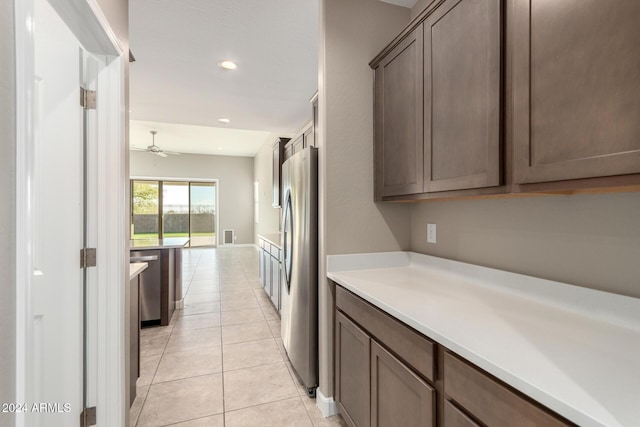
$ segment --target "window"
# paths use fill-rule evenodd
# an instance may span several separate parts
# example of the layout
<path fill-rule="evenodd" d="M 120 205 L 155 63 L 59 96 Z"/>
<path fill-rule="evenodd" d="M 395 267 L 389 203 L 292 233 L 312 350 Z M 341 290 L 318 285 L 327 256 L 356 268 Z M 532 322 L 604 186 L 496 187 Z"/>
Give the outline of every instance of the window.
<path fill-rule="evenodd" d="M 160 235 L 164 238 L 179 237 L 190 237 L 190 247 L 203 246 L 216 246 L 216 182 L 163 181 L 131 180 L 131 239 L 157 239 Z"/>

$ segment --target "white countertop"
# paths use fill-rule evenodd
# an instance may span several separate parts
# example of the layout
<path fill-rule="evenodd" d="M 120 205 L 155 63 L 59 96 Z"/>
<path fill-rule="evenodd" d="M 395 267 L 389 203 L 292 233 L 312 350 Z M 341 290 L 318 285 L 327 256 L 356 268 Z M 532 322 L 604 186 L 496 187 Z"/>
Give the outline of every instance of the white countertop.
<path fill-rule="evenodd" d="M 186 237 L 170 237 L 168 238 L 142 239 L 138 239 L 130 240 L 130 250 L 168 249 L 177 248 L 183 248 L 188 242 L 189 244 L 190 239 Z"/>
<path fill-rule="evenodd" d="M 581 426 L 640 426 L 640 299 L 632 298 L 409 252 L 387 253 L 327 256 L 327 269 L 329 278 L 563 416 Z"/>
<path fill-rule="evenodd" d="M 129 280 L 133 279 L 148 267 L 148 263 L 144 262 L 137 262 L 133 263 L 130 263 L 130 275 Z"/>
<path fill-rule="evenodd" d="M 258 237 L 263 239 L 276 246 L 281 249 L 281 233 L 266 233 L 264 234 L 258 234 Z"/>

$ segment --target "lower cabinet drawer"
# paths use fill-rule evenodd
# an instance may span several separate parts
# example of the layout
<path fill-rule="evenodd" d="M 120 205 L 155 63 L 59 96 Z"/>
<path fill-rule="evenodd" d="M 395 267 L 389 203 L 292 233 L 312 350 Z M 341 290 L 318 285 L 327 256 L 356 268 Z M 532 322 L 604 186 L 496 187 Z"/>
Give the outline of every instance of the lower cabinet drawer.
<path fill-rule="evenodd" d="M 444 387 L 445 395 L 482 423 L 494 427 L 509 427 L 513 426 L 526 427 L 542 427 L 571 426 L 572 424 L 553 415 L 490 376 L 450 353 L 444 352 Z M 445 426 L 466 426 L 475 424 L 448 424 L 445 417 Z"/>
<path fill-rule="evenodd" d="M 360 325 L 370 334 L 405 361 L 409 365 L 431 382 L 435 379 L 434 366 L 434 343 L 406 325 L 371 305 L 352 293 L 339 286 L 336 289 L 336 307 L 349 315 L 354 321 Z"/>
<path fill-rule="evenodd" d="M 430 427 L 435 425 L 435 390 L 405 365 L 372 339 L 371 344 L 371 427 L 393 426 L 414 427 Z"/>

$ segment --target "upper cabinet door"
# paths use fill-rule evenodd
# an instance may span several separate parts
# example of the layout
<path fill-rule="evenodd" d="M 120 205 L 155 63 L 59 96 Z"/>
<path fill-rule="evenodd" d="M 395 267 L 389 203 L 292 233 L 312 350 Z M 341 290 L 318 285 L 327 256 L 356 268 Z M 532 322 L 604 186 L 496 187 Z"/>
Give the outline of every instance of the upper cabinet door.
<path fill-rule="evenodd" d="M 513 111 L 514 183 L 532 183 L 638 173 L 640 169 L 640 3 L 636 0 L 611 0 L 604 2 L 596 0 L 564 1 L 532 0 L 514 0 L 513 19 L 509 35 L 513 43 Z"/>
<path fill-rule="evenodd" d="M 431 192 L 489 187 L 501 185 L 501 27 L 501 0 L 448 0 L 424 21 L 424 192 Z"/>
<path fill-rule="evenodd" d="M 375 129 L 375 196 L 378 201 L 384 196 L 389 196 L 422 193 L 423 189 L 423 50 L 422 24 L 408 35 L 384 57 L 375 69 L 375 109 L 374 113 Z"/>

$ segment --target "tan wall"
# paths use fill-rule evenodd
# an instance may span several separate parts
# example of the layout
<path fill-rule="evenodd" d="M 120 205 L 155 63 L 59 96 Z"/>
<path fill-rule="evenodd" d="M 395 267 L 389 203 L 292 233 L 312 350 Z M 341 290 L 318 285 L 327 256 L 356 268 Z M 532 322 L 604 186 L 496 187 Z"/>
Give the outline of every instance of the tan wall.
<path fill-rule="evenodd" d="M 431 202 L 414 205 L 412 215 L 412 250 L 419 252 L 562 282 L 636 297 L 640 297 L 640 226 L 638 221 L 640 209 L 640 193 L 618 193 L 614 194 L 532 197 L 526 198 Z M 437 241 L 435 245 L 426 243 L 426 223 L 435 223 L 437 227 Z"/>
<path fill-rule="evenodd" d="M 403 205 L 377 204 L 373 203 L 373 111 L 373 73 L 368 64 L 409 21 L 410 10 L 375 0 L 322 0 L 321 5 L 319 106 L 319 132 L 318 136 L 320 176 L 320 266 L 319 270 L 320 362 L 320 391 L 327 397 L 333 396 L 333 291 L 327 283 L 324 262 L 327 254 L 402 250 L 410 248 L 410 207 Z"/>
<path fill-rule="evenodd" d="M 3 153 L 0 157 L 0 255 L 0 268 L 4 282 L 0 289 L 0 363 L 0 402 L 15 402 L 15 285 L 15 245 L 16 241 L 15 228 L 15 176 L 16 171 L 15 154 L 16 150 L 15 93 L 14 2 L 6 1 L 0 3 L 0 57 L 4 59 L 0 63 L 0 121 L 0 140 Z M 0 425 L 13 425 L 15 415 L 8 413 L 0 413 Z"/>
<path fill-rule="evenodd" d="M 184 154 L 179 156 L 171 156 L 163 158 L 144 152 L 130 152 L 130 175 L 138 177 L 163 177 L 198 179 L 219 179 L 219 205 L 218 209 L 220 234 L 224 229 L 234 229 L 237 238 L 235 244 L 252 244 L 254 240 L 253 185 L 254 159 L 250 157 L 240 157 Z M 222 237 L 218 240 L 222 244 Z"/>
<path fill-rule="evenodd" d="M 258 244 L 257 235 L 262 233 L 267 234 L 279 232 L 281 209 L 272 207 L 272 150 L 273 142 L 267 141 L 254 158 L 254 179 L 259 182 L 259 223 L 254 225 L 254 243 Z"/>

